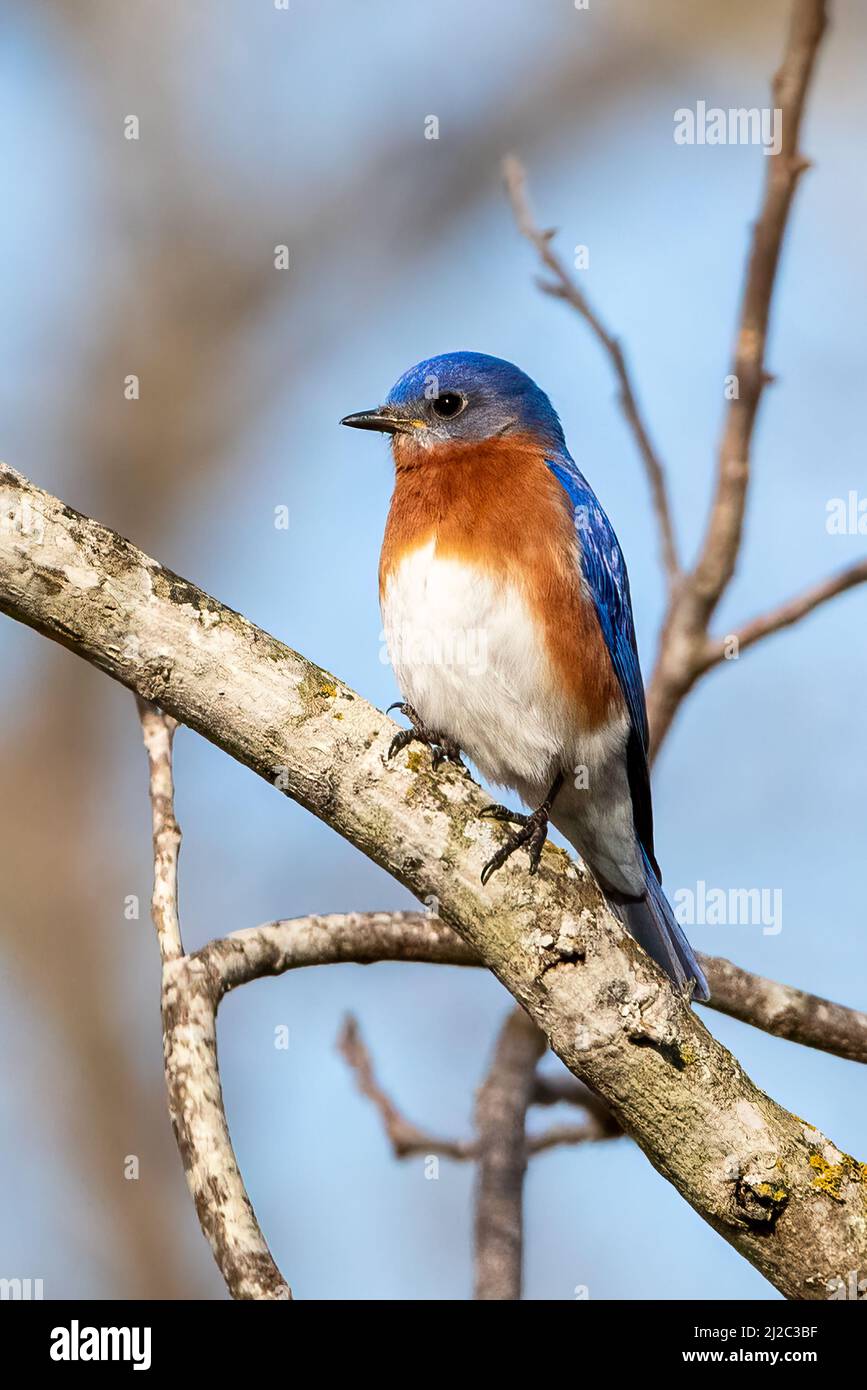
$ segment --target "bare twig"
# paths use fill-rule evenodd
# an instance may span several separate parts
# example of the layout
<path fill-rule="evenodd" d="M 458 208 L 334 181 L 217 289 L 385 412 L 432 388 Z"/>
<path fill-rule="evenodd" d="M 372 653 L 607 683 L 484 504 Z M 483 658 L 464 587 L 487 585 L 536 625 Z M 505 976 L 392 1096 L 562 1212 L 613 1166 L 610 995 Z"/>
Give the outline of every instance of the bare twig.
<path fill-rule="evenodd" d="M 279 975 L 295 968 L 318 964 L 341 963 L 373 964 L 384 960 L 478 967 L 483 962 L 445 922 L 424 911 L 382 912 L 337 913 L 274 921 L 214 939 L 196 954 L 216 980 L 220 998 L 231 989 L 260 978 Z"/>
<path fill-rule="evenodd" d="M 362 1038 L 357 1020 L 348 1015 L 338 1039 L 338 1047 L 355 1076 L 359 1091 L 374 1104 L 381 1117 L 386 1135 L 396 1158 L 435 1155 L 457 1161 L 474 1161 L 480 1156 L 477 1139 L 462 1140 L 440 1137 L 417 1127 L 400 1112 L 377 1080 L 370 1053 Z M 527 1151 L 530 1155 L 547 1151 L 559 1145 L 570 1145 L 619 1135 L 622 1130 L 602 1101 L 572 1077 L 572 1087 L 564 1086 L 563 1093 L 555 1095 L 553 1087 L 548 1088 L 547 1080 L 536 1078 L 531 1104 L 550 1105 L 564 1101 L 586 1109 L 589 1113 L 586 1124 L 554 1126 L 547 1131 L 527 1137 Z M 433 960 L 440 943 L 432 936 L 433 949 L 429 958 Z M 294 929 L 296 924 L 286 923 Z"/>
<path fill-rule="evenodd" d="M 769 379 L 765 359 L 771 304 L 780 253 L 797 184 L 808 163 L 797 148 L 806 97 L 826 23 L 825 0 L 794 0 L 783 61 L 773 81 L 773 106 L 781 112 L 781 152 L 766 159 L 766 179 L 760 215 L 754 227 L 731 374 L 737 383 L 737 394 L 729 401 L 719 453 L 716 485 L 703 542 L 694 568 L 672 594 L 662 632 L 656 665 L 647 694 L 653 752 L 658 750 L 682 701 L 697 680 L 707 669 L 708 625 L 734 573 L 741 546 L 750 469 L 751 441 L 760 398 Z"/>
<path fill-rule="evenodd" d="M 199 1222 L 233 1299 L 286 1300 L 292 1295 L 272 1256 L 261 1231 L 240 1172 L 227 1126 L 217 1057 L 216 1028 L 217 999 L 213 981 L 195 958 L 182 957 L 168 961 L 163 969 L 162 1000 L 165 1070 L 170 1117 Z"/>
<path fill-rule="evenodd" d="M 373 1103 L 379 1113 L 387 1136 L 396 1157 L 434 1154 L 460 1160 L 472 1157 L 473 1144 L 457 1140 L 450 1140 L 424 1133 L 402 1115 L 376 1080 L 370 1055 L 361 1037 L 357 1021 L 353 1016 L 347 1016 L 338 1039 L 338 1048 L 354 1075 L 359 1091 Z"/>
<path fill-rule="evenodd" d="M 241 984 L 309 964 L 395 959 L 460 965 L 477 964 L 477 959 L 451 930 L 422 913 L 391 914 L 373 913 L 311 917 L 268 924 L 213 941 L 192 956 L 170 955 L 164 960 L 162 1002 L 166 1078 L 172 1124 L 199 1220 L 233 1299 L 284 1299 L 292 1297 L 262 1235 L 238 1167 L 225 1116 L 216 1049 L 216 1012 L 224 995 Z M 146 712 L 153 743 L 159 748 L 164 788 L 171 785 L 171 719 L 152 709 Z M 174 822 L 171 794 L 163 791 L 162 813 L 169 824 Z M 162 742 L 156 725 L 164 720 Z"/>
<path fill-rule="evenodd" d="M 243 983 L 308 965 L 339 963 L 371 964 L 383 960 L 481 967 L 482 961 L 446 923 L 424 911 L 330 914 L 271 922 L 214 940 L 197 953 L 217 977 L 220 996 Z M 699 958 L 710 985 L 712 997 L 705 1007 L 727 1013 L 750 1025 L 831 1054 L 867 1062 L 867 1014 L 790 986 L 755 976 L 721 958 L 700 953 Z M 580 1081 L 539 1079 L 533 1104 L 554 1104 L 543 1097 L 559 1088 L 566 1093 L 555 1097 L 600 1113 L 606 1109 L 604 1101 Z M 766 989 L 774 990 L 775 1011 L 760 1003 Z"/>
<path fill-rule="evenodd" d="M 527 1154 L 534 1157 L 558 1147 L 576 1146 L 622 1136 L 623 1129 L 613 1121 L 613 1127 L 609 1129 L 601 1125 L 599 1121 L 592 1117 L 582 1124 L 565 1124 L 553 1125 L 541 1133 L 528 1135 L 526 1140 Z"/>
<path fill-rule="evenodd" d="M 754 619 L 724 638 L 709 641 L 705 650 L 705 670 L 725 659 L 734 637 L 737 651 L 742 651 L 759 641 L 801 620 L 827 601 L 867 581 L 867 559 L 858 562 L 817 584 L 769 612 Z"/>
<path fill-rule="evenodd" d="M 181 839 L 181 832 L 174 814 L 174 798 L 172 748 L 177 721 L 163 714 L 153 705 L 137 695 L 136 699 L 148 761 L 153 835 L 154 878 L 151 908 L 162 964 L 183 955 L 178 909 L 178 862 Z"/>
<path fill-rule="evenodd" d="M 553 232 L 540 229 L 529 210 L 523 166 L 511 156 L 503 165 L 506 185 L 519 231 L 529 240 L 552 278 L 539 281 L 544 292 L 569 304 L 587 324 L 610 359 L 618 379 L 624 412 L 636 439 L 650 483 L 670 592 L 655 668 L 647 689 L 652 756 L 657 752 L 683 700 L 698 679 L 725 656 L 726 640 L 708 637 L 709 622 L 733 574 L 740 549 L 750 470 L 750 446 L 761 394 L 769 379 L 764 361 L 772 296 L 783 239 L 796 186 L 808 163 L 798 151 L 799 133 L 808 89 L 826 22 L 825 0 L 794 0 L 784 58 L 773 83 L 773 105 L 781 111 L 781 152 L 766 159 L 767 175 L 760 214 L 754 229 L 731 373 L 739 388 L 729 404 L 720 448 L 715 493 L 695 568 L 684 573 L 679 566 L 665 473 L 639 408 L 620 345 L 605 326 L 551 244 Z M 743 629 L 741 649 L 798 620 L 822 603 L 864 580 L 858 566 Z"/>
<path fill-rule="evenodd" d="M 734 571 L 740 546 L 749 474 L 750 443 L 760 398 L 768 379 L 765 358 L 771 303 L 782 244 L 797 183 L 810 163 L 799 153 L 798 143 L 806 96 L 826 21 L 826 0 L 794 0 L 784 58 L 772 84 L 773 106 L 781 112 L 781 150 L 766 160 L 766 179 L 762 208 L 754 228 L 732 370 L 739 390 L 729 403 L 720 450 L 716 490 L 703 546 L 692 578 L 698 619 L 705 627 Z"/>
<path fill-rule="evenodd" d="M 503 161 L 503 176 L 518 230 L 535 248 L 543 264 L 553 277 L 551 281 L 541 279 L 538 283 L 544 292 L 569 304 L 586 322 L 609 357 L 618 383 L 620 404 L 637 444 L 649 482 L 660 535 L 662 563 L 670 586 L 674 584 L 680 571 L 671 509 L 663 465 L 650 437 L 648 428 L 640 409 L 620 341 L 609 332 L 552 246 L 553 231 L 540 229 L 533 219 L 526 191 L 526 173 L 520 161 L 512 155 Z"/>

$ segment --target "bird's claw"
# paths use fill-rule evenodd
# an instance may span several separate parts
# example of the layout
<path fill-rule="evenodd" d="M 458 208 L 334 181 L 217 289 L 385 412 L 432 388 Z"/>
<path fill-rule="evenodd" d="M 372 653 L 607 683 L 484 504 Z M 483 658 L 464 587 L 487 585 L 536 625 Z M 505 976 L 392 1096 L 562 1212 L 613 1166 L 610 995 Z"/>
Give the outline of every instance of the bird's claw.
<path fill-rule="evenodd" d="M 526 845 L 528 851 L 530 876 L 537 873 L 543 848 L 547 839 L 548 819 L 546 813 L 542 818 L 535 813 L 531 816 L 525 817 L 525 822 L 509 836 L 506 842 L 485 865 L 481 874 L 481 883 L 486 885 L 494 873 L 503 866 L 515 851 Z M 514 822 L 516 818 L 514 814 L 507 818 Z M 508 819 L 503 816 L 495 816 L 495 819 Z"/>
<path fill-rule="evenodd" d="M 430 749 L 433 770 L 437 771 L 445 760 L 462 769 L 467 777 L 470 771 L 462 760 L 460 748 L 454 740 L 429 730 L 411 705 L 401 702 L 395 702 L 386 712 L 397 709 L 410 720 L 411 728 L 400 732 L 394 736 L 388 749 L 387 760 L 390 760 L 410 744 L 418 740 Z"/>
<path fill-rule="evenodd" d="M 493 804 L 479 811 L 479 818 L 488 818 L 525 827 L 530 818 L 527 814 L 515 811 L 505 805 Z"/>
<path fill-rule="evenodd" d="M 416 734 L 414 730 L 402 730 L 393 738 L 390 744 L 387 756 L 387 760 L 394 758 L 402 749 L 406 747 L 416 738 Z"/>
<path fill-rule="evenodd" d="M 517 829 L 509 836 L 506 842 L 483 867 L 481 881 L 484 886 L 496 871 L 501 868 L 517 849 L 526 846 L 528 851 L 530 875 L 536 875 L 547 838 L 550 811 L 562 783 L 562 776 L 558 776 L 544 802 L 531 815 L 517 812 L 504 805 L 494 804 L 483 809 L 479 816 L 515 825 Z"/>

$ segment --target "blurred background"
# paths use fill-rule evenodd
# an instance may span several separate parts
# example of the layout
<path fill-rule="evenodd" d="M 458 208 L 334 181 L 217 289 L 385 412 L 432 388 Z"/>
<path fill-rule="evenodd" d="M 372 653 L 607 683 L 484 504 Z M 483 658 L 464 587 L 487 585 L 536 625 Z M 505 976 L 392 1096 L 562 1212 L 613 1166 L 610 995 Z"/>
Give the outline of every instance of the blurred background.
<path fill-rule="evenodd" d="M 397 693 L 382 651 L 375 571 L 392 478 L 386 442 L 337 428 L 340 415 L 375 404 L 412 362 L 464 347 L 510 357 L 539 380 L 562 414 L 568 442 L 612 517 L 628 559 L 645 672 L 651 668 L 663 595 L 645 478 L 615 401 L 609 366 L 576 317 L 533 287 L 534 256 L 515 231 L 500 180 L 500 158 L 512 150 L 526 161 L 538 221 L 558 227 L 560 248 L 589 247 L 582 286 L 626 345 L 655 439 L 669 467 L 678 531 L 689 555 L 705 518 L 748 233 L 765 171 L 759 148 L 675 146 L 672 113 L 683 105 L 764 106 L 785 33 L 789 4 L 618 0 L 577 11 L 571 0 L 424 3 L 244 0 L 0 0 L 0 135 L 8 211 L 0 223 L 0 454 L 9 463 L 238 609 L 385 707 Z M 132 696 L 63 650 L 5 619 L 1 626 L 0 818 L 0 1276 L 43 1278 L 46 1297 L 225 1297 L 185 1188 L 164 1105 L 145 761 Z M 343 1013 L 357 1012 L 382 1082 L 410 1118 L 436 1132 L 469 1136 L 473 1098 L 510 999 L 482 972 L 388 965 L 301 972 L 234 993 L 220 1012 L 221 1064 L 231 1129 L 251 1197 L 278 1263 L 300 1297 L 454 1299 L 471 1292 L 472 1168 L 442 1161 L 438 1181 L 425 1180 L 422 1160 L 398 1163 L 334 1047 Z M 865 592 L 862 588 L 715 673 L 690 696 L 656 766 L 657 847 L 669 885 L 783 889 L 782 932 L 746 926 L 691 928 L 696 947 L 861 1008 L 865 1007 Z M 857 557 L 866 540 L 826 533 L 826 502 L 864 487 L 865 87 L 867 11 L 837 0 L 801 142 L 816 166 L 801 183 L 779 279 L 768 366 L 779 378 L 761 406 L 745 552 L 716 627 L 720 633 Z M 775 1297 L 775 1291 L 684 1204 L 629 1141 L 541 1155 L 527 1174 L 526 1296 L 569 1300 L 585 1284 L 592 1298 Z M 412 905 L 407 893 L 324 826 L 186 730 L 175 743 L 185 945 L 281 915 Z M 855 1103 L 856 1067 L 703 1014 L 762 1087 L 856 1154 L 867 1157 L 867 1109 Z M 124 399 L 128 375 L 139 377 L 140 399 Z M 274 1048 L 277 1026 L 289 1026 L 289 1050 Z"/>

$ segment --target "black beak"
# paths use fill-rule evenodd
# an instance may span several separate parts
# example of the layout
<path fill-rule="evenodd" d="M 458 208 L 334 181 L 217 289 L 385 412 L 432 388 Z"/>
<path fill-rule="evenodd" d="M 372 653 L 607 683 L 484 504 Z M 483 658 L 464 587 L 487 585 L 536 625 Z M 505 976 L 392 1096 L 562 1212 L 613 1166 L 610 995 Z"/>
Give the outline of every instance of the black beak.
<path fill-rule="evenodd" d="M 384 407 L 347 415 L 340 420 L 340 424 L 360 429 L 373 430 L 393 434 L 407 427 L 407 422 Z"/>

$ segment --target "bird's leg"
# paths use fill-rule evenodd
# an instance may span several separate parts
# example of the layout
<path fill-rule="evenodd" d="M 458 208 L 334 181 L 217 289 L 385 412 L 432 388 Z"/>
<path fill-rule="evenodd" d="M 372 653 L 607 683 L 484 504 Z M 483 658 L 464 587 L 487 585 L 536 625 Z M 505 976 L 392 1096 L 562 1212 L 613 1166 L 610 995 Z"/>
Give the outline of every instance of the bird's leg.
<path fill-rule="evenodd" d="M 407 703 L 395 702 L 386 712 L 397 709 L 409 719 L 412 728 L 400 732 L 392 739 L 387 756 L 390 760 L 411 743 L 417 741 L 426 745 L 431 750 L 433 771 L 437 771 L 443 761 L 449 761 L 462 769 L 465 773 L 469 772 L 462 760 L 461 751 L 456 742 L 447 736 L 431 731 L 425 724 L 413 707 Z"/>
<path fill-rule="evenodd" d="M 480 812 L 481 816 L 513 824 L 519 827 L 485 865 L 481 875 L 482 885 L 486 884 L 490 878 L 510 857 L 520 847 L 527 845 L 529 860 L 529 871 L 531 875 L 536 873 L 547 837 L 549 817 L 554 802 L 563 784 L 563 773 L 558 773 L 545 799 L 537 809 L 529 815 L 515 812 L 502 805 L 491 805 Z"/>

